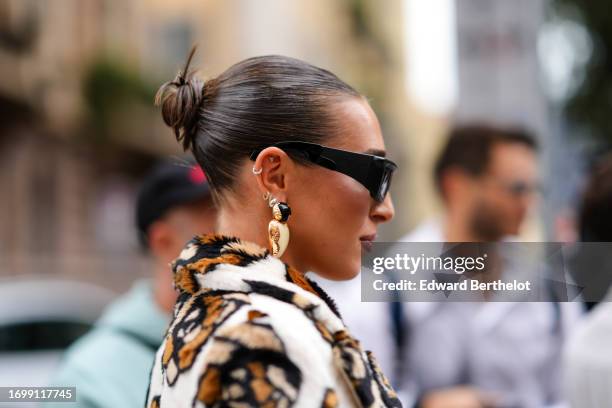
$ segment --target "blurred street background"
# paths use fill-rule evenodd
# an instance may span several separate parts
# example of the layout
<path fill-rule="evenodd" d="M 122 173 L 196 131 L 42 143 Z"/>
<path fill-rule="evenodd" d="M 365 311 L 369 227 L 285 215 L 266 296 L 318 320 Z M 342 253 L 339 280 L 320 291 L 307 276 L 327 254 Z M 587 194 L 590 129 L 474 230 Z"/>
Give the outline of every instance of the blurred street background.
<path fill-rule="evenodd" d="M 254 55 L 278 53 L 297 57 L 332 70 L 367 96 L 379 116 L 391 156 L 401 165 L 391 192 L 398 210 L 396 219 L 384 229 L 382 239 L 395 239 L 439 208 L 430 175 L 431 164 L 451 121 L 483 120 L 492 123 L 522 125 L 536 134 L 543 148 L 542 169 L 546 195 L 524 234 L 531 239 L 555 239 L 560 226 L 569 235 L 572 203 L 588 160 L 612 139 L 608 86 L 603 84 L 610 74 L 607 51 L 612 45 L 612 36 L 603 30 L 605 2 L 471 0 L 426 2 L 411 0 L 370 1 L 366 0 L 313 1 L 77 0 L 1 0 L 0 13 L 0 275 L 45 274 L 74 276 L 121 290 L 146 267 L 133 256 L 138 247 L 133 227 L 133 195 L 139 179 L 157 158 L 181 154 L 151 101 L 159 84 L 176 73 L 193 43 L 199 46 L 196 63 L 205 78 L 216 75 L 235 62 Z"/>

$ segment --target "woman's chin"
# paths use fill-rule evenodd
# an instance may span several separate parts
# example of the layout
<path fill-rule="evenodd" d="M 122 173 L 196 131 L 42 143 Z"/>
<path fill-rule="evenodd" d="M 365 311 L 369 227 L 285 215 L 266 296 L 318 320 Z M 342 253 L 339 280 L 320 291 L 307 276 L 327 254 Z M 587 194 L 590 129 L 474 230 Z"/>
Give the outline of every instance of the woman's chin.
<path fill-rule="evenodd" d="M 338 274 L 339 276 L 337 280 L 349 280 L 353 279 L 359 275 L 361 268 L 361 261 L 359 258 L 359 262 L 347 263 L 346 267 L 344 267 L 342 271 Z"/>

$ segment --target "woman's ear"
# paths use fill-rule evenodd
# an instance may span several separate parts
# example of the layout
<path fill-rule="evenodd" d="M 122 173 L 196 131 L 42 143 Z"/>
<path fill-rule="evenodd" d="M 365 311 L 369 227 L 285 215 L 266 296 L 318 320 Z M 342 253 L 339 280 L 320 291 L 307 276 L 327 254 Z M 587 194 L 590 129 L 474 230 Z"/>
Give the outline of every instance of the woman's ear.
<path fill-rule="evenodd" d="M 263 193 L 268 192 L 279 201 L 286 201 L 287 197 L 287 185 L 290 178 L 290 174 L 293 169 L 294 164 L 291 158 L 282 150 L 276 147 L 268 147 L 260 152 L 255 162 L 253 169 L 257 172 L 256 177 L 259 189 Z"/>

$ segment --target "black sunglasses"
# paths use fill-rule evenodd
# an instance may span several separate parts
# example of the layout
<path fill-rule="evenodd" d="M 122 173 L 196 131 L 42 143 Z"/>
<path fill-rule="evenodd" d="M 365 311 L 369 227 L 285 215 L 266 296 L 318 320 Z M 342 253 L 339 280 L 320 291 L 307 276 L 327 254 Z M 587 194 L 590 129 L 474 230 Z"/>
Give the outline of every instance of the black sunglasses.
<path fill-rule="evenodd" d="M 268 147 L 277 147 L 283 150 L 289 150 L 301 153 L 306 160 L 326 168 L 346 175 L 354 179 L 363 185 L 377 202 L 382 202 L 388 193 L 393 173 L 397 168 L 396 164 L 390 160 L 382 157 L 369 154 L 352 152 L 328 147 L 313 143 L 297 141 L 285 141 L 262 147 L 255 150 L 250 154 L 250 159 L 254 161 L 262 150 Z"/>

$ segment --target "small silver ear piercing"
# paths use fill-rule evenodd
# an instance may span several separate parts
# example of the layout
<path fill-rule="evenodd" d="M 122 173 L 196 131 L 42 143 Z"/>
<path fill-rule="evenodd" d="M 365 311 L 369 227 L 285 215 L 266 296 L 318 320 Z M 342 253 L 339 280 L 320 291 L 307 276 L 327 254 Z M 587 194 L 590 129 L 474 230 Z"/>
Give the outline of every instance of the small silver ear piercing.
<path fill-rule="evenodd" d="M 254 167 L 252 168 L 252 172 L 254 175 L 258 175 L 262 173 L 263 169 L 264 168 L 257 169 Z"/>
<path fill-rule="evenodd" d="M 270 192 L 266 191 L 263 195 L 263 200 L 266 201 L 270 198 Z"/>

